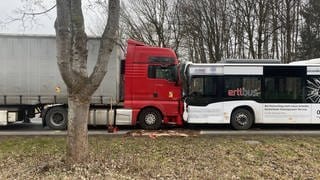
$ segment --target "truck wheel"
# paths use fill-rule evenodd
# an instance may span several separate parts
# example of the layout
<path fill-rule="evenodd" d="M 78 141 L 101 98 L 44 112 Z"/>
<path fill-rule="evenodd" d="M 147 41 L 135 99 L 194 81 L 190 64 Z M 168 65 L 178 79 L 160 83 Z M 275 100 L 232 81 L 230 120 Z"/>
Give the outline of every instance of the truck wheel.
<path fill-rule="evenodd" d="M 48 125 L 50 129 L 57 130 L 65 130 L 67 126 L 68 113 L 66 108 L 60 107 L 54 107 L 50 109 L 49 109 L 45 117 L 46 124 Z"/>
<path fill-rule="evenodd" d="M 151 108 L 147 108 L 142 111 L 139 116 L 139 122 L 141 127 L 146 130 L 155 130 L 160 128 L 162 121 L 162 117 L 159 111 Z"/>
<path fill-rule="evenodd" d="M 246 109 L 240 108 L 241 109 L 237 109 L 232 113 L 231 118 L 231 124 L 232 128 L 236 129 L 237 130 L 246 130 L 250 128 L 253 124 L 253 116 L 251 112 Z"/>

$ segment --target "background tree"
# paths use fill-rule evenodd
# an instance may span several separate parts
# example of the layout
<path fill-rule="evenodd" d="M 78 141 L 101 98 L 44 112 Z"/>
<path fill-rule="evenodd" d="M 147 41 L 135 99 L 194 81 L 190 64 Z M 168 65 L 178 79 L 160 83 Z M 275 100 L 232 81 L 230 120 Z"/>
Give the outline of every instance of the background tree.
<path fill-rule="evenodd" d="M 296 49 L 295 46 L 297 43 L 295 38 L 295 34 L 299 32 L 295 32 L 296 28 L 293 28 L 298 24 L 294 24 L 296 23 L 296 16 L 300 13 L 298 12 L 297 11 L 297 6 L 299 6 L 300 2 L 300 0 L 283 0 L 281 4 L 280 3 L 281 9 L 280 17 L 281 27 L 281 31 L 282 51 L 282 58 L 284 63 L 288 63 L 292 61 L 293 58 L 295 58 L 295 53 Z"/>
<path fill-rule="evenodd" d="M 190 59 L 196 62 L 209 63 L 207 62 L 213 63 L 221 60 L 222 56 L 229 56 L 231 47 L 229 46 L 230 40 L 232 20 L 232 16 L 230 16 L 230 5 L 228 1 L 222 0 L 213 1 L 207 0 L 194 1 L 188 0 L 179 1 L 181 5 L 179 9 L 184 18 L 182 21 L 183 39 L 182 41 L 185 46 L 190 48 L 188 54 Z"/>
<path fill-rule="evenodd" d="M 179 12 L 180 34 L 179 46 L 181 57 L 191 61 L 203 63 L 220 61 L 221 59 L 228 58 L 279 58 L 286 62 L 292 61 L 286 59 L 295 52 L 298 32 L 299 28 L 299 12 L 300 1 L 296 1 L 274 0 L 274 2 L 263 0 L 254 1 L 250 0 L 239 0 L 235 1 L 227 0 L 220 0 L 216 1 L 206 0 L 193 1 L 189 0 L 181 0 L 175 9 Z M 144 35 L 140 33 L 138 38 L 143 39 Z M 154 33 L 152 29 L 149 29 L 150 34 Z M 289 10 L 283 12 L 288 6 Z M 286 29 L 290 26 L 289 31 Z M 132 6 L 133 9 L 137 6 Z M 135 32 L 130 33 L 135 35 Z M 291 40 L 287 41 L 288 37 Z"/>
<path fill-rule="evenodd" d="M 121 22 L 123 31 L 127 36 L 129 38 L 135 39 L 150 45 L 161 47 L 172 47 L 179 56 L 179 49 L 181 41 L 181 18 L 180 13 L 177 9 L 180 4 L 175 0 L 133 0 L 135 1 L 130 1 L 122 5 Z"/>
<path fill-rule="evenodd" d="M 301 41 L 299 47 L 299 51 L 298 55 L 300 59 L 306 59 L 319 58 L 320 56 L 320 1 L 316 0 L 310 0 L 309 4 L 306 5 L 303 9 L 301 13 L 304 19 L 304 24 L 301 31 Z"/>
<path fill-rule="evenodd" d="M 87 124 L 89 112 L 89 108 L 91 97 L 100 84 L 107 71 L 107 66 L 111 52 L 117 39 L 117 35 L 116 33 L 118 29 L 120 8 L 120 0 L 109 0 L 109 13 L 108 20 L 101 38 L 98 59 L 96 64 L 92 73 L 88 75 L 87 64 L 87 58 L 88 54 L 87 49 L 87 36 L 84 27 L 84 21 L 82 11 L 81 0 L 56 0 L 57 12 L 57 18 L 55 24 L 56 33 L 57 55 L 59 69 L 63 79 L 66 84 L 68 92 L 68 124 L 67 147 L 67 162 L 70 164 L 84 162 L 88 156 L 88 141 Z"/>
<path fill-rule="evenodd" d="M 297 52 L 302 44 L 298 47 L 298 43 L 309 34 L 302 26 L 306 26 L 301 13 L 302 8 L 309 4 L 315 1 L 297 0 L 200 0 L 195 1 L 189 0 L 153 0 L 149 1 L 145 0 L 136 0 L 134 1 L 124 1 L 122 5 L 121 16 L 121 27 L 120 34 L 122 38 L 122 45 L 125 46 L 124 39 L 132 38 L 146 43 L 152 45 L 164 47 L 169 47 L 175 50 L 180 59 L 189 60 L 202 63 L 212 63 L 228 58 L 238 59 L 247 58 L 269 58 L 281 59 L 282 62 L 288 63 L 297 59 Z M 107 4 L 105 0 L 87 0 L 86 3 L 90 5 L 91 12 L 100 12 L 95 16 L 99 19 L 90 30 L 93 34 L 97 35 L 105 29 L 101 24 L 105 24 L 104 15 L 100 14 L 107 14 Z M 99 11 L 103 6 L 105 10 Z M 307 43 L 303 43 L 306 49 Z"/>
<path fill-rule="evenodd" d="M 200 0 L 196 1 L 188 0 L 173 1 L 167 0 L 153 0 L 152 3 L 147 3 L 146 0 L 138 0 L 133 2 L 128 2 L 123 10 L 123 20 L 127 26 L 124 31 L 127 36 L 144 42 L 149 44 L 166 47 L 170 47 L 176 50 L 179 54 L 180 59 L 184 59 L 202 63 L 214 63 L 226 58 L 274 58 L 281 59 L 285 64 L 296 59 L 297 44 L 299 40 L 301 29 L 301 17 L 300 13 L 302 5 L 307 2 L 300 0 L 217 0 Z M 173 43 L 173 38 L 179 43 Z"/>

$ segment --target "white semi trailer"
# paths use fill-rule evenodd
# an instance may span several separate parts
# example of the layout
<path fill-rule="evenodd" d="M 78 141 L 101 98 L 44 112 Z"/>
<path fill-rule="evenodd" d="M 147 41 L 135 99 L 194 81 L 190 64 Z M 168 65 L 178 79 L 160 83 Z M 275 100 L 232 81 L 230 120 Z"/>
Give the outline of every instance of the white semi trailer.
<path fill-rule="evenodd" d="M 58 69 L 56 57 L 56 40 L 54 36 L 16 35 L 0 34 L 0 125 L 5 125 L 19 121 L 29 122 L 29 119 L 34 117 L 38 112 L 43 120 L 43 125 L 48 126 L 53 129 L 66 129 L 67 103 L 67 91 Z M 121 55 L 120 48 L 114 48 L 109 62 L 107 74 L 98 89 L 94 94 L 91 101 L 91 108 L 89 120 L 89 124 L 98 125 L 105 125 L 113 123 L 114 112 L 112 106 L 117 107 L 120 103 L 121 90 L 120 85 L 120 74 Z M 88 41 L 88 69 L 92 70 L 97 58 L 99 46 L 99 40 L 91 37 Z M 131 112 L 125 109 L 117 110 L 117 124 L 123 125 L 127 125 L 131 124 Z"/>

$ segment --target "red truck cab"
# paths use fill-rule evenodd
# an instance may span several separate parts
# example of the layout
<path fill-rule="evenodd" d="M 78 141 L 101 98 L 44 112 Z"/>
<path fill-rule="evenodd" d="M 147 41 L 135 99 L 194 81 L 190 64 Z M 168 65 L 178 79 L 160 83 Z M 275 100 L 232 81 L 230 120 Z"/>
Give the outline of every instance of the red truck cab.
<path fill-rule="evenodd" d="M 127 52 L 125 61 L 124 82 L 124 107 L 132 110 L 132 124 L 134 125 L 138 123 L 143 129 L 158 129 L 162 123 L 167 124 L 171 124 L 182 125 L 183 123 L 182 119 L 183 107 L 181 99 L 182 89 L 179 83 L 178 68 L 178 60 L 176 54 L 172 49 L 155 47 L 144 45 L 143 43 L 132 40 L 128 40 Z"/>

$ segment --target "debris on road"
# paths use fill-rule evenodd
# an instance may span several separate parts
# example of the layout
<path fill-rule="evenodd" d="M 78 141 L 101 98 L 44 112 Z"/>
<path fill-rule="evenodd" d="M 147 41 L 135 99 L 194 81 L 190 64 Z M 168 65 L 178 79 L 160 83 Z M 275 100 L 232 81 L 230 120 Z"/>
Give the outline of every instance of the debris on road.
<path fill-rule="evenodd" d="M 126 134 L 129 136 L 137 137 L 142 136 L 147 136 L 153 139 L 157 138 L 158 137 L 164 136 L 169 137 L 188 137 L 193 136 L 191 137 L 198 136 L 200 133 L 200 131 L 188 130 L 137 130 L 135 131 L 131 131 Z"/>

